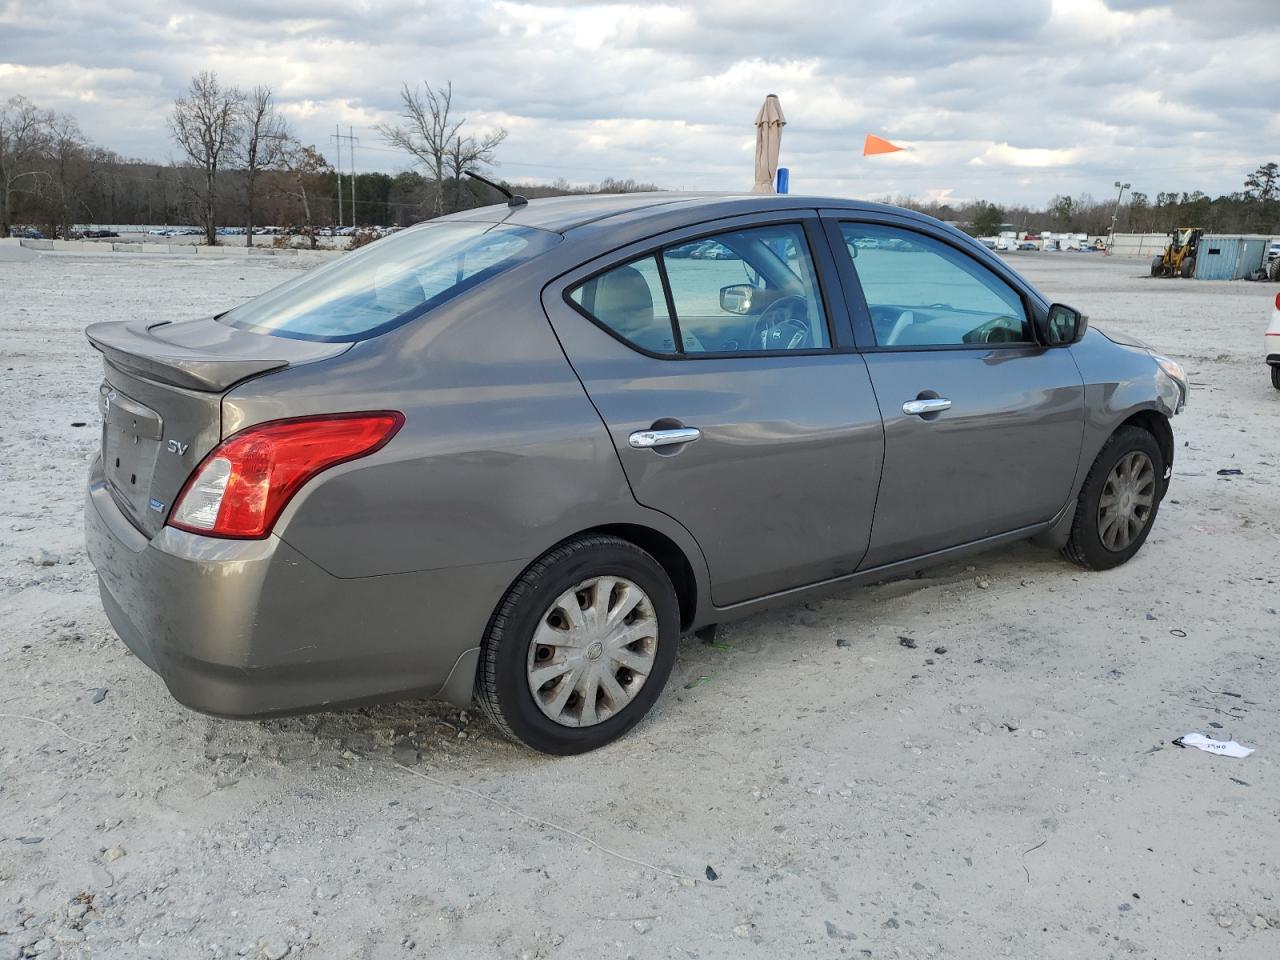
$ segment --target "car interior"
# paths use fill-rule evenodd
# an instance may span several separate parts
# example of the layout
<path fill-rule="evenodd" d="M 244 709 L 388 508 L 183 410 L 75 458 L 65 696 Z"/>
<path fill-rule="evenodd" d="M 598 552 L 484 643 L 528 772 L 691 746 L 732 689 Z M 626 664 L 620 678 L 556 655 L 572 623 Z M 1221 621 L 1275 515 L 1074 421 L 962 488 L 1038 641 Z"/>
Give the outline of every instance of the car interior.
<path fill-rule="evenodd" d="M 826 323 L 811 267 L 795 247 L 804 237 L 795 226 L 740 231 L 669 247 L 662 252 L 685 353 L 725 353 L 812 349 L 829 345 Z M 675 353 L 673 328 L 653 256 L 647 257 L 596 276 L 571 292 L 571 299 L 602 324 L 643 349 L 659 353 Z"/>
<path fill-rule="evenodd" d="M 869 225 L 841 224 L 847 251 L 853 260 L 867 303 L 878 347 L 907 347 L 976 344 L 1023 343 L 1033 341 L 1024 308 L 1015 292 L 962 253 L 922 237 L 917 239 L 907 231 Z"/>

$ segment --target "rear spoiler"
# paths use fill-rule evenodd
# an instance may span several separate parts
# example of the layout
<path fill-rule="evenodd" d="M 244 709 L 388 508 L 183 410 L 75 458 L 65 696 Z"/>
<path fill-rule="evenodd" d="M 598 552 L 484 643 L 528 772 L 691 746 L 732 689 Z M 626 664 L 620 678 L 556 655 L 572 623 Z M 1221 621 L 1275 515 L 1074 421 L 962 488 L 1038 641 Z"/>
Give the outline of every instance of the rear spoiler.
<path fill-rule="evenodd" d="M 256 334 L 206 319 L 197 321 L 171 324 L 167 321 L 147 326 L 127 321 L 100 322 L 88 326 L 85 333 L 91 345 L 103 354 L 107 361 L 121 370 L 174 386 L 206 392 L 221 392 L 244 380 L 297 363 L 321 359 L 345 352 L 351 344 L 303 341 Z M 168 337 L 152 332 L 163 328 Z"/>

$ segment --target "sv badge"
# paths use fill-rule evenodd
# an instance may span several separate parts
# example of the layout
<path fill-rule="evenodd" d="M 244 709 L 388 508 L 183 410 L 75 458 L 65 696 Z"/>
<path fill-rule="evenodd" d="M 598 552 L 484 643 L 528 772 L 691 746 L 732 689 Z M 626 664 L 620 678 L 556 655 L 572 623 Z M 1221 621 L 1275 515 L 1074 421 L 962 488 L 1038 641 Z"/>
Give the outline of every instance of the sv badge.
<path fill-rule="evenodd" d="M 167 448 L 169 452 L 180 456 L 185 454 L 189 447 L 189 443 L 183 443 L 175 439 L 170 439 L 167 443 Z"/>

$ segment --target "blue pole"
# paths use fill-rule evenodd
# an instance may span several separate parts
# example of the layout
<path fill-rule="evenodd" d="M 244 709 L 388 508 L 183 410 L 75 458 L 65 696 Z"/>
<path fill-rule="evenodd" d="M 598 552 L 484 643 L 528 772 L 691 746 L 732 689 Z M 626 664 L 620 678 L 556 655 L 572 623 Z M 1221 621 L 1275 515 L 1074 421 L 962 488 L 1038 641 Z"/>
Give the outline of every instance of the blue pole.
<path fill-rule="evenodd" d="M 776 192 L 779 194 L 787 194 L 789 190 L 789 169 L 780 167 L 777 171 L 777 188 Z"/>

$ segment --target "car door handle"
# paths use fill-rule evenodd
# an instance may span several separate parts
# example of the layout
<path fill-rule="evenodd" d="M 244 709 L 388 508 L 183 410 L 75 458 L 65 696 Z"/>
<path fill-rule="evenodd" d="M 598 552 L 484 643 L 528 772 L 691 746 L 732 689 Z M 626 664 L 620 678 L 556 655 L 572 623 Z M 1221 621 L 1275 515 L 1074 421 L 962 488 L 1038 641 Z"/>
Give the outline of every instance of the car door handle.
<path fill-rule="evenodd" d="M 644 449 L 677 444 L 689 443 L 700 438 L 701 433 L 698 428 L 682 428 L 636 431 L 630 434 L 629 443 L 632 448 Z"/>
<path fill-rule="evenodd" d="M 942 412 L 951 408 L 952 403 L 949 399 L 941 398 L 929 398 L 927 399 L 915 399 L 903 403 L 902 410 L 904 414 L 922 416 Z"/>

